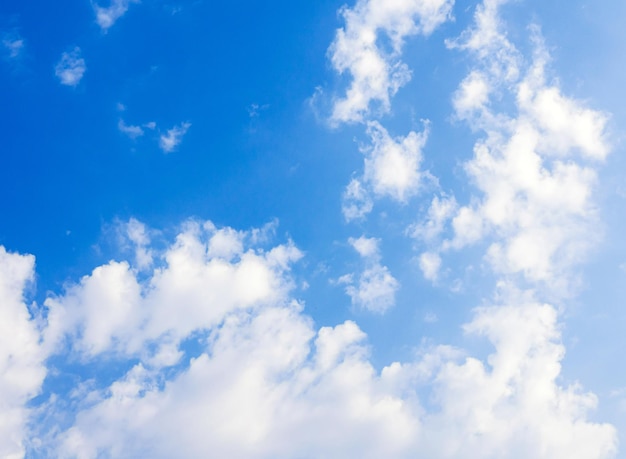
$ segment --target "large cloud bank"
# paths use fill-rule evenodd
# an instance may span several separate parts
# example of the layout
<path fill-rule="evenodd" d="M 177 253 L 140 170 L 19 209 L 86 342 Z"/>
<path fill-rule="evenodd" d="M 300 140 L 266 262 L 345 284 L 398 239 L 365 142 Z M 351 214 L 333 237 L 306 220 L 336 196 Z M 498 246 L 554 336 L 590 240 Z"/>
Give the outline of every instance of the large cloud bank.
<path fill-rule="evenodd" d="M 462 332 L 485 339 L 492 347 L 486 360 L 445 344 L 421 348 L 410 361 L 392 362 L 378 371 L 371 362 L 366 334 L 352 321 L 318 329 L 296 295 L 293 267 L 304 256 L 292 241 L 277 241 L 272 226 L 244 231 L 193 220 L 181 224 L 174 238 L 168 239 L 133 219 L 119 227 L 133 256 L 104 264 L 58 293 L 48 295 L 42 307 L 26 303 L 35 272 L 33 256 L 10 253 L 0 246 L 0 453 L 5 457 L 56 457 L 401 458 L 533 458 L 604 459 L 616 456 L 618 435 L 612 426 L 588 419 L 598 399 L 576 384 L 564 385 L 559 377 L 565 349 L 561 341 L 558 308 L 549 302 L 566 298 L 574 267 L 583 260 L 596 216 L 592 195 L 597 167 L 610 150 L 604 135 L 606 116 L 568 97 L 545 75 L 549 57 L 536 30 L 533 56 L 527 61 L 507 38 L 497 12 L 504 2 L 487 0 L 477 8 L 475 25 L 449 46 L 472 56 L 473 67 L 452 98 L 457 119 L 467 121 L 480 137 L 465 168 L 474 190 L 466 205 L 448 192 L 433 197 L 428 215 L 410 227 L 410 233 L 426 248 L 419 261 L 426 277 L 436 281 L 449 253 L 482 241 L 486 247 L 484 256 L 498 281 L 488 303 L 477 308 Z M 386 196 L 406 205 L 417 194 L 424 172 L 419 170 L 427 132 L 393 138 L 375 117 L 370 104 L 379 102 L 378 113 L 389 111 L 392 97 L 411 74 L 400 58 L 404 39 L 418 33 L 428 34 L 449 17 L 451 2 L 431 0 L 363 1 L 342 11 L 346 21 L 331 47 L 331 61 L 338 71 L 348 71 L 353 77 L 345 97 L 336 101 L 332 122 L 362 122 L 373 145 L 365 149 L 364 173 L 347 187 L 343 209 L 347 220 L 365 218 L 379 196 Z M 378 239 L 362 236 L 349 241 L 366 263 L 361 277 L 345 277 L 342 282 L 354 303 L 381 314 L 391 307 L 399 284 L 382 262 Z M 70 389 L 35 400 L 47 378 L 59 377 L 59 361 L 75 369 Z M 100 22 L 104 29 L 125 11 L 129 2 L 115 2 L 111 20 Z M 391 48 L 383 51 L 376 43 L 379 32 L 390 38 Z M 505 92 L 514 102 L 507 111 L 497 103 Z M 98 379 L 92 374 L 103 365 L 109 370 Z"/>

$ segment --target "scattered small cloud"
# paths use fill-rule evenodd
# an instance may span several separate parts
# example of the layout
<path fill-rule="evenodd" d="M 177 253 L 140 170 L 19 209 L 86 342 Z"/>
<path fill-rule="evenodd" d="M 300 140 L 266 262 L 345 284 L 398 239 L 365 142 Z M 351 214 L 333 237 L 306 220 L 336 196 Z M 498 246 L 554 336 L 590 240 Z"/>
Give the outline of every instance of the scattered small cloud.
<path fill-rule="evenodd" d="M 166 153 L 173 152 L 181 142 L 183 137 L 191 126 L 191 123 L 185 122 L 168 130 L 167 130 L 166 134 L 161 134 L 159 142 L 160 148 Z"/>
<path fill-rule="evenodd" d="M 94 4 L 94 11 L 96 15 L 96 21 L 100 28 L 105 32 L 116 23 L 115 22 L 125 14 L 132 3 L 138 3 L 138 0 L 111 0 L 109 7 L 102 7 L 97 4 Z"/>
<path fill-rule="evenodd" d="M 17 36 L 13 36 L 11 37 L 7 37 L 2 39 L 2 44 L 6 51 L 7 55 L 10 59 L 14 59 L 20 56 L 22 52 L 25 45 L 24 41 L 21 37 Z"/>
<path fill-rule="evenodd" d="M 269 108 L 269 104 L 265 104 L 261 105 L 254 103 L 249 106 L 248 106 L 247 110 L 250 117 L 251 118 L 255 118 L 259 116 L 261 112 L 266 110 Z"/>
<path fill-rule="evenodd" d="M 85 60 L 81 56 L 81 51 L 79 47 L 75 47 L 72 51 L 63 53 L 60 60 L 55 67 L 55 74 L 63 85 L 72 86 L 77 86 L 80 82 L 86 70 Z"/>
<path fill-rule="evenodd" d="M 135 139 L 144 135 L 143 129 L 139 126 L 131 125 L 127 125 L 121 118 L 118 122 L 118 129 L 123 133 L 132 139 Z"/>
<path fill-rule="evenodd" d="M 423 320 L 426 323 L 435 323 L 438 321 L 438 317 L 435 313 L 431 312 L 429 312 L 424 315 Z"/>

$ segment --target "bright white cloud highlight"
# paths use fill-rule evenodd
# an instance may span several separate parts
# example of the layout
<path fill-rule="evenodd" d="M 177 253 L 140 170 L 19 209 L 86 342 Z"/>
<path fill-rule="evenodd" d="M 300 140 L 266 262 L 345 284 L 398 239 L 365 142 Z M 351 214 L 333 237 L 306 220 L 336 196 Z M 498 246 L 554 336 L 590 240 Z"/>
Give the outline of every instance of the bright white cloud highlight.
<path fill-rule="evenodd" d="M 364 151 L 366 155 L 364 171 L 364 180 L 370 184 L 374 192 L 380 196 L 388 196 L 400 202 L 405 202 L 411 196 L 417 193 L 423 173 L 419 169 L 422 158 L 421 151 L 425 144 L 427 137 L 427 131 L 418 134 L 412 131 L 405 137 L 393 139 L 383 127 L 378 122 L 369 122 L 367 132 L 371 139 L 372 145 Z"/>
<path fill-rule="evenodd" d="M 22 255 L 7 252 L 4 247 L 0 245 L 0 456 L 10 458 L 23 457 L 25 450 L 26 428 L 31 410 L 25 405 L 38 394 L 47 371 L 44 363 L 45 355 L 40 345 L 40 337 L 37 323 L 32 317 L 24 298 L 24 290 L 34 279 L 34 256 Z"/>
<path fill-rule="evenodd" d="M 182 141 L 183 138 L 192 124 L 188 122 L 184 122 L 170 129 L 164 134 L 161 135 L 159 139 L 159 146 L 165 153 L 169 153 L 175 151 L 178 146 Z"/>
<path fill-rule="evenodd" d="M 96 15 L 96 22 L 101 28 L 105 32 L 120 18 L 126 13 L 130 5 L 130 4 L 140 2 L 137 0 L 111 0 L 109 6 L 103 7 L 97 4 L 94 4 L 94 11 Z"/>
<path fill-rule="evenodd" d="M 72 86 L 77 86 L 83 77 L 86 70 L 85 60 L 81 56 L 81 51 L 79 47 L 77 47 L 72 51 L 63 53 L 60 60 L 55 67 L 55 74 L 63 85 Z"/>
<path fill-rule="evenodd" d="M 407 66 L 399 59 L 404 41 L 407 37 L 418 34 L 428 35 L 438 26 L 448 19 L 453 2 L 449 0 L 359 0 L 353 8 L 344 7 L 341 12 L 345 20 L 345 27 L 338 30 L 334 41 L 329 50 L 332 65 L 340 74 L 349 73 L 351 81 L 345 97 L 336 101 L 334 105 L 331 120 L 335 123 L 364 121 L 371 110 L 373 101 L 378 104 L 376 108 L 383 113 L 388 112 L 390 108 L 390 99 L 411 77 L 411 73 Z M 389 50 L 380 44 L 380 40 L 381 35 L 390 40 Z"/>

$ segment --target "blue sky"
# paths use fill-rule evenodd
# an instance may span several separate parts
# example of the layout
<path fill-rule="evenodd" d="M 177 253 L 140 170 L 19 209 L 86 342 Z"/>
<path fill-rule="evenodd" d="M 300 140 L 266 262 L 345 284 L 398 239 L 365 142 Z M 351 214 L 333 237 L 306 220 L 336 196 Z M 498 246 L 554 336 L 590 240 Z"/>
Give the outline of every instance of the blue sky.
<path fill-rule="evenodd" d="M 6 1 L 0 6 L 1 157 L 0 250 L 0 457 L 10 457 L 455 458 L 570 458 L 620 458 L 626 423 L 626 375 L 622 367 L 626 253 L 623 231 L 626 204 L 623 83 L 626 78 L 626 5 L 619 1 L 381 0 L 294 2 L 118 0 L 103 3 L 74 0 L 61 9 L 55 3 Z"/>

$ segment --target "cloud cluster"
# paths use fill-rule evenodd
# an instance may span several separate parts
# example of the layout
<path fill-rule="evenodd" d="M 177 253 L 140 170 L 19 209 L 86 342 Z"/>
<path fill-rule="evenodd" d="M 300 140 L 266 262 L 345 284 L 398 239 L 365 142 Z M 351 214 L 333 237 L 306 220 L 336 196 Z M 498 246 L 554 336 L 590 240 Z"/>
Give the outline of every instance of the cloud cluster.
<path fill-rule="evenodd" d="M 584 256 L 596 220 L 592 196 L 596 166 L 610 151 L 604 132 L 607 117 L 562 94 L 559 85 L 546 77 L 548 56 L 535 30 L 535 53 L 528 65 L 506 35 L 497 11 L 504 1 L 486 0 L 476 10 L 475 25 L 449 46 L 472 54 L 476 63 L 453 97 L 455 116 L 483 134 L 465 168 L 476 190 L 466 205 L 447 193 L 433 198 L 427 217 L 409 230 L 428 247 L 419 260 L 424 276 L 437 283 L 446 253 L 483 240 L 490 265 L 499 280 L 493 298 L 477 309 L 462 330 L 469 336 L 486 340 L 492 348 L 487 359 L 446 345 L 419 348 L 412 359 L 376 369 L 370 359 L 367 336 L 354 321 L 318 328 L 295 295 L 292 267 L 303 255 L 291 241 L 277 244 L 272 240 L 275 224 L 246 232 L 200 220 L 185 222 L 171 241 L 134 218 L 119 225 L 118 233 L 130 256 L 103 264 L 60 292 L 48 294 L 42 307 L 26 304 L 25 297 L 34 275 L 34 257 L 9 253 L 0 245 L 0 424 L 0 456 L 80 457 L 377 458 L 401 458 L 610 459 L 617 453 L 617 434 L 613 426 L 588 420 L 598 398 L 560 376 L 564 353 L 557 309 L 541 298 L 563 288 L 569 270 Z M 343 8 L 346 24 L 331 47 L 331 59 L 338 70 L 350 72 L 353 80 L 345 98 L 338 101 L 332 114 L 336 122 L 364 121 L 372 144 L 366 148 L 363 178 L 354 179 L 345 191 L 344 214 L 349 219 L 364 217 L 372 208 L 372 195 L 405 202 L 417 192 L 424 173 L 419 170 L 427 132 L 393 138 L 381 124 L 368 119 L 373 101 L 388 111 L 391 97 L 411 74 L 400 60 L 403 41 L 412 34 L 428 33 L 448 17 L 452 2 L 436 0 L 360 0 L 353 9 Z M 380 314 L 393 305 L 399 284 L 382 263 L 379 239 L 362 237 L 348 240 L 364 262 L 363 272 L 340 279 L 354 304 Z M 73 386 L 64 393 L 51 393 L 36 409 L 30 408 L 46 377 L 53 381 L 64 364 L 75 368 Z M 76 86 L 85 70 L 79 49 L 64 54 L 56 70 L 61 83 Z M 161 149 L 174 151 L 191 124 L 183 123 L 160 136 Z M 129 1 L 114 1 L 98 21 L 104 31 L 128 9 Z M 107 367 L 107 375 L 96 381 L 89 378 L 90 367 Z M 139 136 L 144 129 L 121 122 L 120 131 Z M 390 40 L 387 50 L 377 41 L 380 32 Z"/>
<path fill-rule="evenodd" d="M 63 52 L 60 60 L 55 67 L 55 74 L 61 83 L 62 84 L 68 86 L 78 86 L 86 71 L 86 65 L 85 61 L 81 56 L 81 51 L 79 47 L 75 47 L 71 52 Z"/>
<path fill-rule="evenodd" d="M 40 344 L 40 335 L 37 322 L 32 316 L 28 306 L 25 302 L 25 292 L 34 277 L 34 256 L 22 255 L 7 252 L 4 247 L 0 246 L 0 457 L 23 457 L 25 451 L 24 438 L 25 428 L 30 415 L 30 410 L 27 406 L 28 402 L 39 393 L 47 371 L 44 361 L 47 356 Z"/>
<path fill-rule="evenodd" d="M 540 282 L 554 290 L 566 291 L 568 285 L 567 278 L 571 268 L 580 261 L 597 233 L 596 213 L 592 197 L 597 166 L 610 151 L 605 132 L 606 114 L 583 107 L 581 103 L 562 94 L 557 81 L 548 81 L 546 68 L 549 58 L 537 27 L 531 27 L 534 53 L 528 66 L 512 43 L 505 37 L 497 8 L 500 2 L 486 2 L 476 12 L 476 27 L 465 34 L 451 46 L 469 51 L 475 56 L 477 65 L 462 82 L 453 98 L 456 117 L 469 123 L 474 130 L 484 132 L 484 137 L 475 144 L 473 158 L 465 164 L 466 171 L 478 190 L 468 205 L 458 206 L 454 200 L 433 201 L 427 222 L 417 226 L 415 235 L 425 240 L 432 240 L 445 229 L 445 220 L 450 219 L 454 235 L 440 244 L 441 250 L 457 249 L 492 237 L 486 256 L 496 273 L 507 275 L 518 274 L 531 283 Z M 515 109 L 512 114 L 503 108 L 502 94 L 509 92 Z"/>
<path fill-rule="evenodd" d="M 563 388 L 557 382 L 563 352 L 554 308 L 502 284 L 497 305 L 479 309 L 464 331 L 488 339 L 494 350 L 486 362 L 446 346 L 423 348 L 411 362 L 395 362 L 377 371 L 370 362 L 366 336 L 353 321 L 317 329 L 292 295 L 291 265 L 302 255 L 290 242 L 263 249 L 257 232 L 218 228 L 209 222 L 187 222 L 171 244 L 159 252 L 151 243 L 149 249 L 156 255 L 154 269 L 145 277 L 132 261 L 111 262 L 101 266 L 59 295 L 46 299 L 47 317 L 37 328 L 21 298 L 26 280 L 32 277 L 33 257 L 0 253 L 0 264 L 3 323 L 21 332 L 2 348 L 11 349 L 10 370 L 2 372 L 2 399 L 15 429 L 2 428 L 15 454 L 20 454 L 19 438 L 27 438 L 28 454 L 59 457 L 221 457 L 244 458 L 342 457 L 454 458 L 472 451 L 472 457 L 605 459 L 614 456 L 617 435 L 611 425 L 591 423 L 585 418 L 597 399 L 574 385 Z M 72 411 L 60 397 L 53 394 L 45 405 L 45 416 L 33 418 L 25 431 L 26 401 L 36 393 L 46 372 L 41 359 L 48 353 L 66 355 L 76 366 L 110 362 L 116 374 L 111 382 L 81 381 L 67 397 Z M 379 250 L 375 240 L 360 237 L 351 243 L 363 257 L 375 257 Z M 151 232 L 134 220 L 126 226 L 128 237 L 143 245 Z"/>
<path fill-rule="evenodd" d="M 390 111 L 392 98 L 400 88 L 410 80 L 411 73 L 407 65 L 400 60 L 405 39 L 416 34 L 428 35 L 441 24 L 449 19 L 453 2 L 449 0 L 402 0 L 390 2 L 381 0 L 359 0 L 353 8 L 344 7 L 341 11 L 346 25 L 337 31 L 335 39 L 329 49 L 330 60 L 337 73 L 349 73 L 351 80 L 345 96 L 334 101 L 332 114 L 330 120 L 333 125 L 357 122 L 366 124 L 371 145 L 361 148 L 366 155 L 363 176 L 352 180 L 345 190 L 342 209 L 347 221 L 363 219 L 373 208 L 372 194 L 378 198 L 385 196 L 405 204 L 409 198 L 417 193 L 424 172 L 420 170 L 421 151 L 427 139 L 427 130 L 421 133 L 411 131 L 404 137 L 393 139 L 385 128 L 376 119 Z"/>
<path fill-rule="evenodd" d="M 410 36 L 418 34 L 428 35 L 438 26 L 448 19 L 453 2 L 449 0 L 359 0 L 353 8 L 344 7 L 341 12 L 345 20 L 345 27 L 338 30 L 334 41 L 329 50 L 332 65 L 341 75 L 345 72 L 350 73 L 351 81 L 345 97 L 336 101 L 334 105 L 331 120 L 337 123 L 364 121 L 372 109 L 372 102 L 378 103 L 378 108 L 382 114 L 390 110 L 390 98 L 405 84 L 410 80 L 411 74 L 407 66 L 399 59 L 405 39 Z M 385 47 L 380 41 L 383 36 L 389 40 L 389 46 Z"/>

